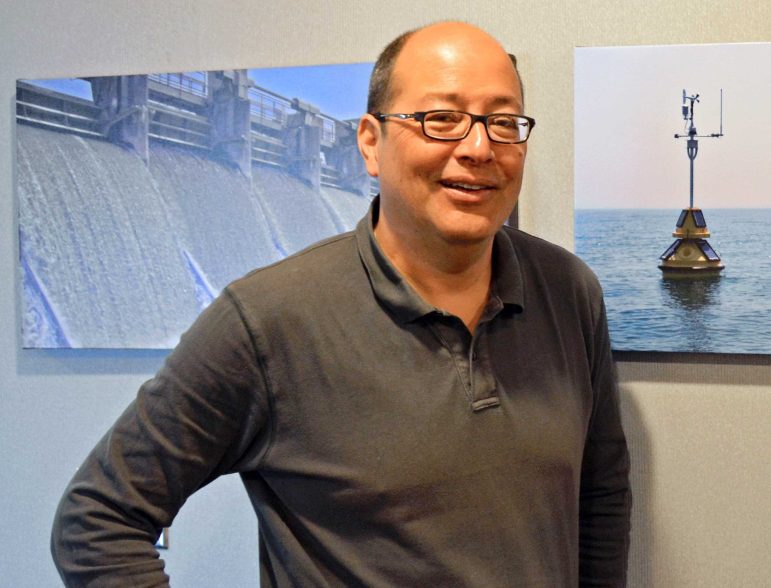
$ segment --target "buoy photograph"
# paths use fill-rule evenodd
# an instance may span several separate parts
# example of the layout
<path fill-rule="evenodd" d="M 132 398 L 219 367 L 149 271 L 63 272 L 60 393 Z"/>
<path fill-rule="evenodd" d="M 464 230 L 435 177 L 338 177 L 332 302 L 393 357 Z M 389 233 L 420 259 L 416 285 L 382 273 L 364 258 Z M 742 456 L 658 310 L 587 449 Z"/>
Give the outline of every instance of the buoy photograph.
<path fill-rule="evenodd" d="M 577 48 L 574 53 L 575 251 L 595 271 L 604 289 L 613 350 L 745 354 L 771 354 L 771 197 L 771 114 L 765 106 L 771 94 L 771 44 L 767 43 Z"/>

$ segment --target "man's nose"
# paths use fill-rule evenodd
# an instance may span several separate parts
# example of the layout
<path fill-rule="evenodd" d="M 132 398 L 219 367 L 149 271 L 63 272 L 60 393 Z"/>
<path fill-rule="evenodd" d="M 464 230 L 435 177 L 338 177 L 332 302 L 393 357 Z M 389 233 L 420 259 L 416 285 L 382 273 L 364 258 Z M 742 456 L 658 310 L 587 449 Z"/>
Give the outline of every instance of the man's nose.
<path fill-rule="evenodd" d="M 477 162 L 483 162 L 491 160 L 494 155 L 492 144 L 487 133 L 486 127 L 482 121 L 476 121 L 472 126 L 467 136 L 462 140 L 459 143 L 456 153 L 459 157 L 469 158 Z"/>

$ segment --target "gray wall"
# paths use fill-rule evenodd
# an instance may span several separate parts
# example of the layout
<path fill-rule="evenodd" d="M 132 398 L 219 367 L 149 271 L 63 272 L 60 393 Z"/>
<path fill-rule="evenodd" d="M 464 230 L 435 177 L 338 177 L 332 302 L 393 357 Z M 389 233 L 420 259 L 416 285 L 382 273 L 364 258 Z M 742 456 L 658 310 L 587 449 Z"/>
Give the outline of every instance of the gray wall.
<path fill-rule="evenodd" d="M 15 79 L 284 65 L 370 61 L 390 38 L 403 30 L 439 17 L 468 19 L 489 29 L 519 55 L 528 95 L 528 112 L 539 118 L 537 136 L 531 145 L 520 219 L 524 229 L 570 247 L 572 238 L 572 50 L 574 46 L 754 41 L 771 41 L 771 4 L 764 0 L 675 3 L 668 1 L 509 2 L 486 0 L 471 4 L 462 0 L 371 2 L 188 2 L 183 0 L 119 2 L 32 0 L 21 2 L 3 1 L 0 25 L 0 321 L 0 453 L 2 457 L 0 583 L 10 586 L 55 586 L 59 584 L 48 554 L 49 523 L 61 490 L 86 453 L 163 359 L 162 352 L 22 351 L 19 345 L 20 302 L 17 291 L 17 206 L 13 193 L 13 104 Z M 632 586 L 758 586 L 771 584 L 771 563 L 767 551 L 771 514 L 769 451 L 771 441 L 771 362 L 765 358 L 632 356 L 619 363 L 625 418 L 634 461 L 635 511 L 630 577 Z M 178 586 L 256 585 L 256 528 L 238 479 L 222 479 L 192 498 L 175 522 L 166 559 Z"/>

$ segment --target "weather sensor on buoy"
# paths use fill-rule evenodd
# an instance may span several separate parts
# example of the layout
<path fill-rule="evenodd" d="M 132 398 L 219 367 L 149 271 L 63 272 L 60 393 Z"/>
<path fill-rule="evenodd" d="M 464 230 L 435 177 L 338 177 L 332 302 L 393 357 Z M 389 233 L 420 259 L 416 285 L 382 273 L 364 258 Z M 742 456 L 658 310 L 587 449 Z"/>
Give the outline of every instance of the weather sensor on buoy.
<path fill-rule="evenodd" d="M 720 257 L 707 240 L 710 235 L 702 210 L 694 206 L 694 161 L 698 153 L 698 138 L 719 138 L 723 136 L 722 110 L 723 106 L 723 92 L 721 88 L 720 97 L 720 132 L 706 135 L 698 135 L 694 122 L 694 105 L 699 102 L 699 94 L 689 95 L 683 90 L 682 112 L 688 134 L 674 134 L 675 139 L 686 138 L 686 149 L 690 164 L 690 196 L 689 207 L 682 210 L 676 224 L 676 228 L 672 235 L 676 239 L 660 257 L 661 262 L 658 267 L 662 270 L 664 278 L 688 278 L 717 276 L 725 267 L 721 261 Z"/>

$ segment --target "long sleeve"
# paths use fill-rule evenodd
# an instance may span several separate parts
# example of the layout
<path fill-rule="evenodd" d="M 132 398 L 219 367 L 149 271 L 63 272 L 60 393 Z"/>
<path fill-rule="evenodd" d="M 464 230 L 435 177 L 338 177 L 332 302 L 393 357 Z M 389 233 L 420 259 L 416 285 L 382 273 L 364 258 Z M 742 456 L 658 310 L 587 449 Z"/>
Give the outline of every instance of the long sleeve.
<path fill-rule="evenodd" d="M 621 423 L 616 375 L 612 358 L 604 305 L 601 305 L 596 324 L 591 358 L 592 364 L 592 382 L 595 400 L 586 441 L 581 474 L 579 568 L 580 586 L 595 586 L 618 587 L 625 586 L 629 543 L 631 496 L 629 481 L 629 457 L 625 438 Z"/>
<path fill-rule="evenodd" d="M 169 525 L 189 495 L 220 475 L 252 468 L 259 461 L 267 437 L 268 401 L 259 358 L 238 306 L 227 291 L 199 317 L 155 377 L 143 385 L 134 401 L 92 451 L 69 484 L 56 513 L 51 546 L 56 565 L 66 586 L 168 586 L 168 579 L 154 544 L 162 528 Z"/>

